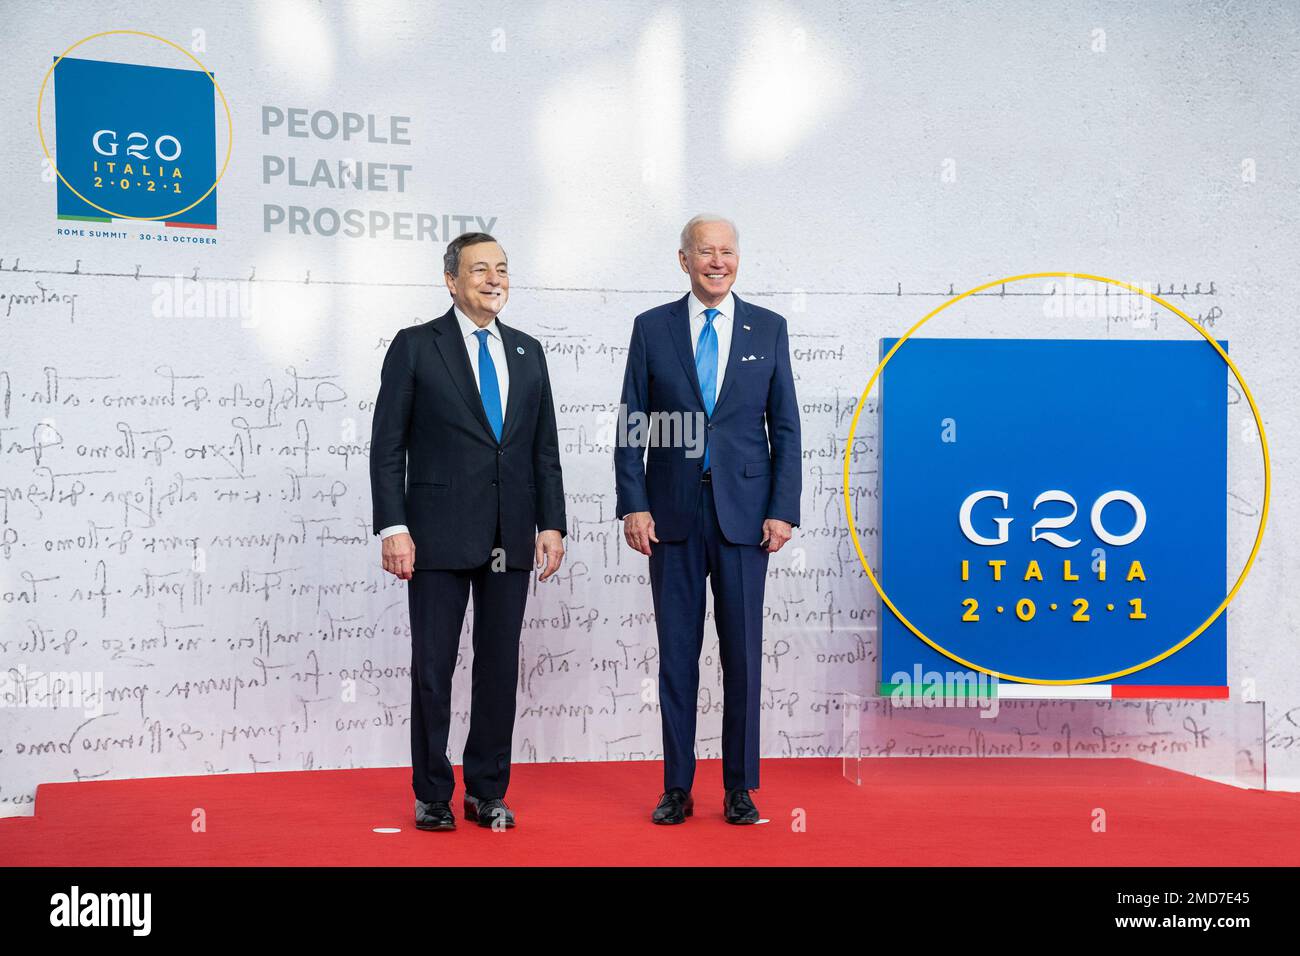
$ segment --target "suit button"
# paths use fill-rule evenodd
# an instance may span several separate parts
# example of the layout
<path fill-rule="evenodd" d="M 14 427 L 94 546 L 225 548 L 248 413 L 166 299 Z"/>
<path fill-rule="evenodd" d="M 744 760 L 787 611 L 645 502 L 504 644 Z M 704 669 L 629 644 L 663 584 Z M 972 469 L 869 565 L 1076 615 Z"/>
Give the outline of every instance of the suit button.
<path fill-rule="evenodd" d="M 500 456 L 504 454 L 503 449 L 498 449 L 498 456 Z"/>
<path fill-rule="evenodd" d="M 714 426 L 712 423 L 708 423 L 710 424 L 707 424 L 707 429 L 712 430 Z"/>
<path fill-rule="evenodd" d="M 492 480 L 491 483 L 492 486 L 496 486 L 498 485 L 498 481 L 496 480 Z"/>

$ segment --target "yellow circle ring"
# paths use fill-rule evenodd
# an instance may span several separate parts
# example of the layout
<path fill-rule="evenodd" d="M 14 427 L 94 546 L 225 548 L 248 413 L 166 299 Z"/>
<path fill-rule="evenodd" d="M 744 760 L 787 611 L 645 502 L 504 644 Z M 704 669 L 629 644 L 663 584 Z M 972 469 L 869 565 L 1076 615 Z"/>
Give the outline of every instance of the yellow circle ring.
<path fill-rule="evenodd" d="M 111 217 L 139 221 L 152 221 L 166 219 L 182 214 L 205 200 L 215 189 L 224 176 L 230 160 L 233 143 L 233 122 L 230 108 L 222 90 L 211 72 L 187 50 L 172 41 L 150 33 L 132 30 L 110 30 L 90 35 L 69 46 L 51 65 L 41 82 L 37 103 L 37 128 L 43 152 L 59 179 L 82 201 Z M 78 47 L 94 39 L 110 35 L 135 35 L 157 40 L 177 50 L 194 62 L 211 81 L 222 102 L 228 125 L 228 136 L 226 156 L 221 169 L 211 187 L 192 203 L 176 211 L 162 215 L 143 217 L 118 213 L 101 206 L 84 196 L 64 177 L 50 153 L 43 132 L 41 109 L 45 90 L 49 79 L 59 62 Z"/>
<path fill-rule="evenodd" d="M 887 606 L 910 631 L 932 648 L 963 666 L 1002 679 L 1037 685 L 1070 685 L 1102 682 L 1131 674 L 1164 660 L 1184 647 L 1206 630 L 1228 606 L 1242 586 L 1258 554 L 1267 518 L 1271 488 L 1271 466 L 1263 424 L 1259 409 L 1246 383 L 1230 357 L 1203 327 L 1175 306 L 1156 295 L 1122 281 L 1094 275 L 1062 272 L 1043 272 L 1013 276 L 979 285 L 943 303 L 913 325 L 884 356 L 869 380 L 860 398 L 851 421 L 844 458 L 844 497 L 849 529 L 857 554 L 873 586 Z M 1076 679 L 1047 679 L 1023 677 L 1002 673 L 965 660 L 941 646 L 923 633 L 895 606 L 875 576 L 866 558 L 856 531 L 849 486 L 849 455 L 858 421 L 873 386 L 889 361 L 907 339 L 932 318 L 950 306 L 986 289 L 1018 281 L 1040 278 L 1075 278 L 1111 284 L 1138 294 L 1168 309 L 1181 318 L 1206 339 L 1229 367 L 1249 402 L 1260 437 L 1265 476 L 1264 497 L 1259 526 L 1250 555 L 1234 585 L 1214 612 L 1188 636 L 1164 652 L 1140 664 L 1108 674 Z"/>

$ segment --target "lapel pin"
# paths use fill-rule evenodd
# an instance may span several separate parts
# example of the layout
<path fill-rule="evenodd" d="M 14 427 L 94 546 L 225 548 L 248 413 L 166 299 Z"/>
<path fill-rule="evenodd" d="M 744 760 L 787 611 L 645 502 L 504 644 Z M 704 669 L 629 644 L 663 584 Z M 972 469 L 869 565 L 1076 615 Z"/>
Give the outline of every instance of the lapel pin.
<path fill-rule="evenodd" d="M 746 324 L 747 325 L 743 325 L 743 329 L 746 331 L 751 331 L 751 327 L 750 326 Z"/>
<path fill-rule="evenodd" d="M 522 355 L 525 354 L 525 349 L 521 346 L 517 346 L 516 350 L 518 354 Z"/>

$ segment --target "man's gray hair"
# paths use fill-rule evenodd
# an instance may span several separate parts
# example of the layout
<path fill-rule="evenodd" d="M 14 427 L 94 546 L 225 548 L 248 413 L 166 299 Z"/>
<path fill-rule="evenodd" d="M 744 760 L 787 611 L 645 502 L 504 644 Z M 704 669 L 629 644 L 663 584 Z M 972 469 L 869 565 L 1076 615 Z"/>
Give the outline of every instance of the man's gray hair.
<path fill-rule="evenodd" d="M 461 235 L 450 242 L 444 255 L 444 268 L 445 272 L 454 276 L 459 274 L 461 252 L 465 247 L 488 242 L 498 242 L 493 236 L 484 232 L 469 232 Z"/>
<path fill-rule="evenodd" d="M 739 233 L 735 224 L 727 217 L 715 214 L 701 214 L 692 217 L 682 229 L 680 237 L 680 250 L 686 252 L 690 243 L 693 231 L 697 226 L 708 223 L 725 223 L 731 228 L 737 244 L 739 244 Z"/>

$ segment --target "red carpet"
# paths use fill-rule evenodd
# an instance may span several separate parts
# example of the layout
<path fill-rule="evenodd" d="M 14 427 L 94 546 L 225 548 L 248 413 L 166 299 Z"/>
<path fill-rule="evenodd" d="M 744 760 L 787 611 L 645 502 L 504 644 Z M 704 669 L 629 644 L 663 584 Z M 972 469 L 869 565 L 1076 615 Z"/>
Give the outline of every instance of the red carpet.
<path fill-rule="evenodd" d="M 769 823 L 750 827 L 729 826 L 722 820 L 720 763 L 701 761 L 695 789 L 696 815 L 680 827 L 655 827 L 647 819 L 661 788 L 661 763 L 647 762 L 515 765 L 508 801 L 520 817 L 517 829 L 499 834 L 464 823 L 457 791 L 455 833 L 428 833 L 415 830 L 409 768 L 241 774 L 41 785 L 34 818 L 0 819 L 0 865 L 638 865 L 1295 865 L 1300 863 L 1300 802 L 1294 794 L 1245 791 L 1127 760 L 915 759 L 875 760 L 862 788 L 841 778 L 839 759 L 764 759 L 762 788 L 753 797 Z M 191 811 L 205 809 L 207 832 L 191 833 Z M 1107 832 L 1092 832 L 1094 807 L 1105 810 Z M 796 807 L 804 810 L 805 833 L 792 829 Z M 400 834 L 374 834 L 373 827 L 401 827 Z"/>

